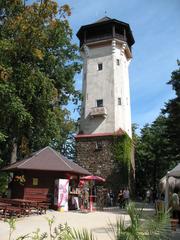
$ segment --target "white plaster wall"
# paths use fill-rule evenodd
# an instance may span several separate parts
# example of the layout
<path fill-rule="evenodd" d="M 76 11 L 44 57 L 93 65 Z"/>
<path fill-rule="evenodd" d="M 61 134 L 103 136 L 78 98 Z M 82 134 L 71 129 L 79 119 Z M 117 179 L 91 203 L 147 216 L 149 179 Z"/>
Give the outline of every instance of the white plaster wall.
<path fill-rule="evenodd" d="M 82 90 L 84 99 L 82 105 L 83 109 L 80 122 L 80 130 L 82 130 L 84 134 L 97 133 L 110 133 L 116 131 L 121 128 L 127 132 L 131 137 L 131 126 L 130 103 L 129 88 L 128 65 L 127 60 L 121 48 L 116 46 L 115 42 L 106 46 L 93 48 L 89 47 L 82 53 L 84 65 L 83 68 L 83 88 Z M 89 114 L 92 107 L 96 107 L 96 99 L 103 99 L 104 106 L 107 110 L 107 117 L 105 118 L 100 117 L 90 118 Z M 98 71 L 97 67 L 99 62 L 103 64 L 103 71 Z M 122 105 L 118 105 L 118 97 L 122 98 Z M 116 59 L 120 59 L 120 64 L 119 67 L 116 63 Z"/>
<path fill-rule="evenodd" d="M 121 128 L 127 132 L 130 137 L 132 136 L 131 123 L 131 117 L 130 100 L 129 79 L 128 67 L 129 63 L 130 60 L 127 60 L 126 56 L 125 56 L 123 48 L 117 47 L 116 48 L 114 55 L 113 53 L 114 63 L 114 89 L 115 115 L 115 131 L 116 131 L 120 128 Z M 116 60 L 120 58 L 120 65 L 117 65 Z M 118 98 L 121 98 L 121 105 L 118 105 Z"/>

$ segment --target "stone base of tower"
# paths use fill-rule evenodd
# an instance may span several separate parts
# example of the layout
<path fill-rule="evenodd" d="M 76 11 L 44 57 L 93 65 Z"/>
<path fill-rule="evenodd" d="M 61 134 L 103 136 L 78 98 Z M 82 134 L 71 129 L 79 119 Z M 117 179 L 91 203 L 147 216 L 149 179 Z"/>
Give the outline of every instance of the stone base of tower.
<path fill-rule="evenodd" d="M 76 145 L 77 163 L 86 169 L 94 175 L 100 176 L 106 179 L 106 185 L 111 188 L 115 191 L 117 191 L 121 188 L 128 187 L 132 185 L 130 182 L 131 178 L 129 175 L 128 169 L 115 159 L 114 154 L 113 148 L 114 144 L 114 135 L 102 134 L 95 134 L 91 135 L 76 135 Z M 116 140 L 118 138 L 120 141 L 121 136 L 116 136 Z"/>

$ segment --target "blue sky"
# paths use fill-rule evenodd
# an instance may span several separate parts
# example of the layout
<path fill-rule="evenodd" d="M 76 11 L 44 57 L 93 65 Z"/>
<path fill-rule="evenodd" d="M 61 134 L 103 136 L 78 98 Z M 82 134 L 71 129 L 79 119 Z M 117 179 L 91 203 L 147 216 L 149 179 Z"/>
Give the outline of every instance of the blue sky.
<path fill-rule="evenodd" d="M 74 33 L 73 41 L 78 44 L 78 40 L 76 34 L 79 28 L 83 25 L 90 24 L 107 15 L 108 17 L 115 18 L 130 24 L 136 42 L 133 46 L 133 58 L 129 69 L 130 73 L 131 109 L 132 113 L 132 122 L 138 124 L 141 128 L 147 123 L 151 123 L 159 115 L 161 108 L 163 108 L 165 102 L 174 97 L 174 93 L 171 88 L 172 87 L 165 83 L 170 80 L 171 72 L 177 68 L 176 60 L 180 57 L 180 0 L 97 0 L 93 0 L 89 1 L 85 0 L 66 0 L 58 1 L 60 5 L 67 3 L 72 9 L 72 15 L 69 20 Z M 76 87 L 81 90 L 81 75 L 76 77 Z M 77 115 L 73 115 L 75 118 Z"/>

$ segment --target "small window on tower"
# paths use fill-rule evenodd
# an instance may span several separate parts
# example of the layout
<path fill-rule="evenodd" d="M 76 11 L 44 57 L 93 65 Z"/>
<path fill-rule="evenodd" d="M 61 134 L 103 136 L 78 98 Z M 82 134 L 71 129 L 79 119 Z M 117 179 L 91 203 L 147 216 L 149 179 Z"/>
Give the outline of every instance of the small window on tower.
<path fill-rule="evenodd" d="M 95 149 L 96 151 L 101 150 L 102 150 L 102 141 L 97 141 L 96 144 Z"/>
<path fill-rule="evenodd" d="M 118 105 L 122 105 L 122 103 L 121 98 L 118 98 Z"/>
<path fill-rule="evenodd" d="M 103 65 L 104 64 L 100 63 L 98 65 L 98 71 L 101 71 L 103 69 Z"/>
<path fill-rule="evenodd" d="M 117 59 L 116 60 L 117 65 L 120 65 L 120 61 L 121 60 Z"/>
<path fill-rule="evenodd" d="M 103 107 L 103 99 L 99 99 L 97 100 L 96 101 L 97 107 Z"/>

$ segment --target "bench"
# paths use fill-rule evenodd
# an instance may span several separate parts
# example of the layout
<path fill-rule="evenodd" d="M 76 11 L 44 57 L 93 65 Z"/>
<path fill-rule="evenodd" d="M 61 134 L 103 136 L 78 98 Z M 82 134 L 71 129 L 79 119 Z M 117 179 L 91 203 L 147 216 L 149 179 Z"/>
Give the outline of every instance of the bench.
<path fill-rule="evenodd" d="M 14 215 L 18 217 L 24 216 L 25 214 L 25 210 L 22 208 L 14 206 L 6 206 L 5 208 L 4 206 L 3 215 L 5 219 L 7 216 L 7 214 L 10 218 L 11 217 Z"/>

